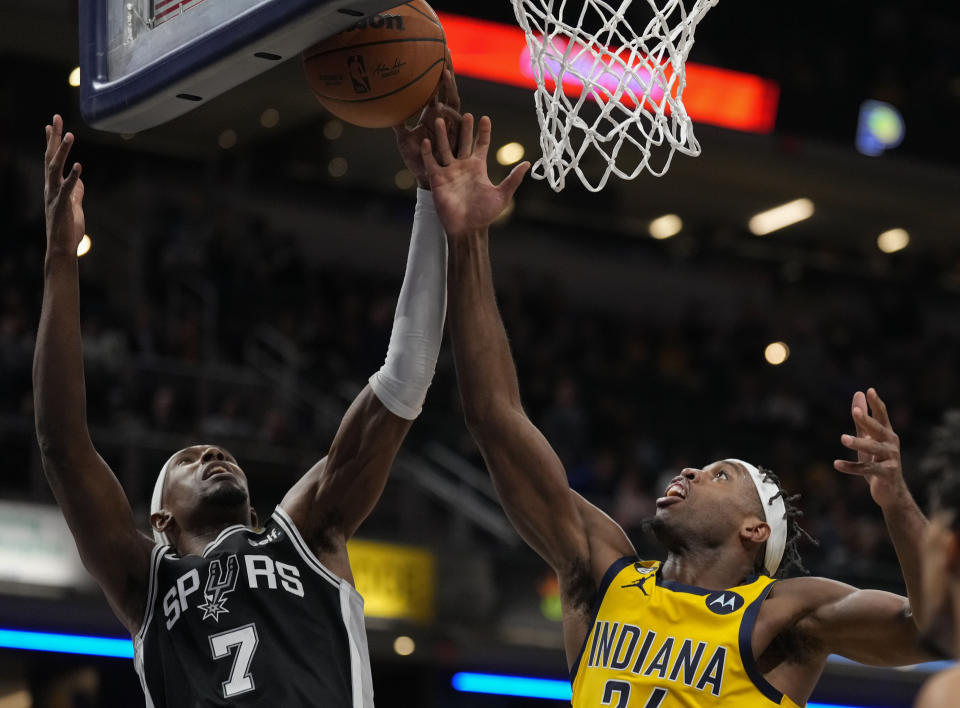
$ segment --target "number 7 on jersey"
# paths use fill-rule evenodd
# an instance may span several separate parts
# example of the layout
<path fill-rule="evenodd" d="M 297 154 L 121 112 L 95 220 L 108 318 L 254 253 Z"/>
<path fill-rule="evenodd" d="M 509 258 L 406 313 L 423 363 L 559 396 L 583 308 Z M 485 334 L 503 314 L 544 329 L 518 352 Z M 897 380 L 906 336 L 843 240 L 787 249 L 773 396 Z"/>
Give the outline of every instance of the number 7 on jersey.
<path fill-rule="evenodd" d="M 228 657 L 232 649 L 236 648 L 236 653 L 228 680 L 222 683 L 223 697 L 228 698 L 253 690 L 255 686 L 253 678 L 249 671 L 259 640 L 255 625 L 252 623 L 238 628 L 209 636 L 210 647 L 214 660 Z"/>

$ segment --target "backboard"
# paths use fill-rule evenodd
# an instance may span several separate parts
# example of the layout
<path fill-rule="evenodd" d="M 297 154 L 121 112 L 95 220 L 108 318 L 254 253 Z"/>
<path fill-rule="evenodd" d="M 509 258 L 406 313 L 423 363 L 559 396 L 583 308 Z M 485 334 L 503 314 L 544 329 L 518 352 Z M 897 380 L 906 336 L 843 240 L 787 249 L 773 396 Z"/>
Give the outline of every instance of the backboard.
<path fill-rule="evenodd" d="M 396 5 L 399 0 L 79 0 L 81 88 L 81 112 L 85 121 L 97 129 L 121 133 L 135 133 L 168 121 L 289 58 L 322 39 L 350 27 L 364 17 Z"/>

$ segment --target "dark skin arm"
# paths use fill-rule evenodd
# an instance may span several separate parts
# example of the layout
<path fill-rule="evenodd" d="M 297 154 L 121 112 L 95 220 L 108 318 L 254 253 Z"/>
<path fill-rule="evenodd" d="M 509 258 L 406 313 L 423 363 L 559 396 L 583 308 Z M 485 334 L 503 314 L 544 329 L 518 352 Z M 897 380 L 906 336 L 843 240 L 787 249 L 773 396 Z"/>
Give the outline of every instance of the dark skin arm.
<path fill-rule="evenodd" d="M 863 477 L 868 483 L 872 497 L 882 511 L 901 566 L 909 598 L 873 590 L 862 590 L 820 579 L 796 579 L 817 586 L 801 589 L 818 600 L 797 628 L 821 641 L 830 651 L 864 663 L 886 666 L 918 663 L 932 658 L 918 647 L 919 636 L 917 616 L 921 611 L 921 571 L 920 562 L 927 523 L 908 490 L 902 473 L 899 439 L 892 427 L 886 406 L 872 387 L 865 395 L 859 391 L 854 397 L 851 409 L 857 435 L 844 435 L 841 443 L 858 454 L 857 462 L 835 460 L 836 470 Z"/>
<path fill-rule="evenodd" d="M 366 517 L 370 514 L 383 492 L 394 460 L 413 422 L 395 415 L 385 408 L 368 385 L 353 402 L 344 417 L 328 453 L 291 488 L 281 503 L 316 555 L 331 571 L 352 583 L 353 579 L 345 545 Z"/>
<path fill-rule="evenodd" d="M 951 668 L 936 675 L 925 684 L 919 695 L 915 704 L 916 708 L 951 708 L 956 705 L 958 696 L 960 696 L 960 668 Z"/>
<path fill-rule="evenodd" d="M 373 509 L 383 492 L 393 463 L 412 422 L 394 415 L 381 403 L 368 384 L 345 413 L 328 454 L 309 470 L 286 495 L 280 506 L 288 513 L 320 560 L 339 576 L 353 583 L 346 544 Z M 446 69 L 439 92 L 424 111 L 417 125 L 411 129 L 403 125 L 394 127 L 400 154 L 420 185 L 429 183 L 419 149 L 420 142 L 430 134 L 436 118 L 444 117 L 454 136 L 460 127 L 459 98 L 453 73 Z"/>
<path fill-rule="evenodd" d="M 630 542 L 615 522 L 570 489 L 561 462 L 541 432 L 533 425 L 522 408 L 516 371 L 494 293 L 488 247 L 488 226 L 508 204 L 530 165 L 522 164 L 497 187 L 487 177 L 486 160 L 492 130 L 488 117 L 481 118 L 477 139 L 473 141 L 473 117 L 465 115 L 456 159 L 441 124 L 436 127 L 436 157 L 428 140 L 424 142 L 423 153 L 438 210 L 447 233 L 450 250 L 449 273 L 449 328 L 467 426 L 478 443 L 507 516 L 525 541 L 558 573 L 563 598 L 565 643 L 569 660 L 574 659 L 586 634 L 590 595 L 609 565 L 619 557 L 635 554 Z"/>
<path fill-rule="evenodd" d="M 77 544 L 84 565 L 100 585 L 116 615 L 131 633 L 138 631 L 142 621 L 152 541 L 137 530 L 128 500 L 116 477 L 94 448 L 87 426 L 85 389 L 80 322 L 77 246 L 84 233 L 83 194 L 80 165 L 75 163 L 65 179 L 62 173 L 75 136 L 63 133 L 62 119 L 55 115 L 51 125 L 46 126 L 45 181 L 44 195 L 47 241 L 44 276 L 44 293 L 33 366 L 35 421 L 44 472 Z"/>
<path fill-rule="evenodd" d="M 858 454 L 857 462 L 836 460 L 834 464 L 837 471 L 862 477 L 868 483 L 871 495 L 883 512 L 885 522 L 900 563 L 913 615 L 918 624 L 922 624 L 923 613 L 921 585 L 923 542 L 928 526 L 927 520 L 916 504 L 906 484 L 902 469 L 899 438 L 893 429 L 886 406 L 875 390 L 871 387 L 865 395 L 858 391 L 852 402 L 852 415 L 856 428 L 857 436 L 844 435 L 841 443 Z"/>
<path fill-rule="evenodd" d="M 778 582 L 762 609 L 754 633 L 754 650 L 761 655 L 778 634 L 785 633 L 799 640 L 809 654 L 806 661 L 769 669 L 768 678 L 797 701 L 808 697 L 819 677 L 819 669 L 831 653 L 873 666 L 900 666 L 928 661 L 935 658 L 919 647 L 919 633 L 916 612 L 920 597 L 920 554 L 927 523 L 906 487 L 901 469 L 899 440 L 892 428 L 886 408 L 874 389 L 869 389 L 865 396 L 861 391 L 854 396 L 851 409 L 857 436 L 843 435 L 841 443 L 858 454 L 857 462 L 838 460 L 833 463 L 839 471 L 864 477 L 868 482 L 872 496 L 882 510 L 903 571 L 910 599 L 879 590 L 863 590 L 825 578 L 795 578 Z"/>

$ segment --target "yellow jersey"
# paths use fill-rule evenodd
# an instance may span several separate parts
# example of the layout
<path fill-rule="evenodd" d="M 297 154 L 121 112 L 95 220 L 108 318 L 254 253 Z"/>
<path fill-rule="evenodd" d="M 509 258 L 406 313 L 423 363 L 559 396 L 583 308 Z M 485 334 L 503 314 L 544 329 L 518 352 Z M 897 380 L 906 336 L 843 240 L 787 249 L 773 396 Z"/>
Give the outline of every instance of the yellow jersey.
<path fill-rule="evenodd" d="M 614 563 L 601 581 L 594 621 L 572 670 L 573 708 L 710 708 L 722 706 L 741 708 L 766 708 L 777 706 L 797 708 L 796 704 L 766 681 L 755 663 L 751 644 L 752 632 L 762 603 L 775 581 L 763 575 L 737 587 L 716 591 L 664 580 L 658 574 L 660 562 L 624 558 Z"/>

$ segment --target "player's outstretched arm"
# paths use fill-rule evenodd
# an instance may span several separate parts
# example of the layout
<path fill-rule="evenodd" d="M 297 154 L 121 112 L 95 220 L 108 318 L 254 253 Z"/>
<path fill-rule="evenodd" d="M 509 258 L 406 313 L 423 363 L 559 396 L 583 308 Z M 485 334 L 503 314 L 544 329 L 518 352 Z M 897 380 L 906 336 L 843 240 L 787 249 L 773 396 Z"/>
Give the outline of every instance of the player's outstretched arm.
<path fill-rule="evenodd" d="M 138 631 L 144 609 L 151 541 L 137 530 L 127 497 L 115 476 L 95 450 L 87 428 L 85 389 L 80 326 L 77 246 L 84 233 L 83 193 L 80 164 L 74 164 L 65 179 L 62 173 L 75 136 L 63 133 L 62 119 L 55 115 L 51 125 L 46 126 L 45 185 L 44 195 L 47 244 L 44 270 L 44 292 L 33 366 L 35 422 L 44 471 L 77 544 L 83 563 L 102 587 L 119 618 L 132 633 Z"/>
<path fill-rule="evenodd" d="M 867 481 L 872 497 L 881 509 L 902 570 L 914 619 L 922 626 L 923 613 L 921 585 L 923 541 L 927 530 L 928 522 L 911 495 L 903 476 L 899 438 L 893 429 L 886 406 L 874 388 L 869 388 L 866 394 L 857 391 L 853 399 L 851 410 L 857 436 L 842 435 L 842 444 L 857 453 L 857 462 L 837 460 L 833 464 L 839 472 L 863 477 Z"/>
<path fill-rule="evenodd" d="M 919 647 L 919 620 L 921 616 L 920 561 L 927 522 L 909 492 L 902 473 L 899 438 L 893 430 L 885 405 L 872 387 L 866 393 L 856 392 L 851 409 L 857 436 L 843 435 L 841 443 L 857 453 L 857 461 L 836 460 L 834 464 L 838 471 L 863 477 L 868 483 L 872 497 L 881 508 L 901 565 L 909 598 L 876 590 L 860 590 L 845 584 L 822 578 L 797 578 L 781 582 L 773 595 L 773 602 L 790 601 L 790 606 L 798 608 L 801 616 L 797 626 L 801 633 L 818 641 L 823 649 L 867 664 L 891 666 L 916 663 L 934 658 Z"/>
<path fill-rule="evenodd" d="M 906 597 L 878 590 L 863 590 L 831 579 L 812 577 L 799 577 L 781 581 L 775 587 L 757 627 L 760 632 L 765 619 L 778 626 L 791 625 L 794 619 L 797 634 L 805 639 L 807 648 L 822 655 L 837 654 L 858 662 L 875 666 L 899 666 L 919 663 L 936 658 L 919 647 L 919 633 Z M 789 614 L 792 620 L 776 617 L 781 612 Z"/>
<path fill-rule="evenodd" d="M 344 546 L 379 500 L 399 449 L 414 419 L 418 416 L 433 377 L 441 343 L 446 307 L 447 244 L 428 187 L 428 182 L 418 143 L 431 131 L 434 119 L 444 116 L 455 131 L 459 124 L 459 100 L 453 75 L 446 70 L 440 94 L 428 105 L 415 128 L 395 127 L 400 154 L 420 185 L 407 265 L 385 363 L 348 409 L 326 457 L 311 469 L 290 491 L 281 504 L 307 539 L 341 577 L 352 578 Z"/>
<path fill-rule="evenodd" d="M 437 145 L 425 141 L 423 152 L 437 206 L 448 235 L 450 247 L 450 332 L 466 422 L 481 450 L 506 513 L 525 541 L 557 571 L 563 585 L 578 580 L 586 573 L 596 582 L 615 559 L 634 552 L 622 531 L 611 519 L 570 490 L 562 464 L 546 439 L 527 417 L 521 405 L 517 376 L 504 327 L 495 301 L 488 247 L 488 226 L 508 204 L 530 165 L 522 163 L 497 187 L 487 177 L 486 159 L 491 137 L 490 119 L 481 117 L 477 138 L 473 139 L 473 118 L 468 114 L 464 119 L 456 158 L 441 126 L 436 127 Z M 581 600 L 577 587 L 561 587 L 568 600 Z"/>

